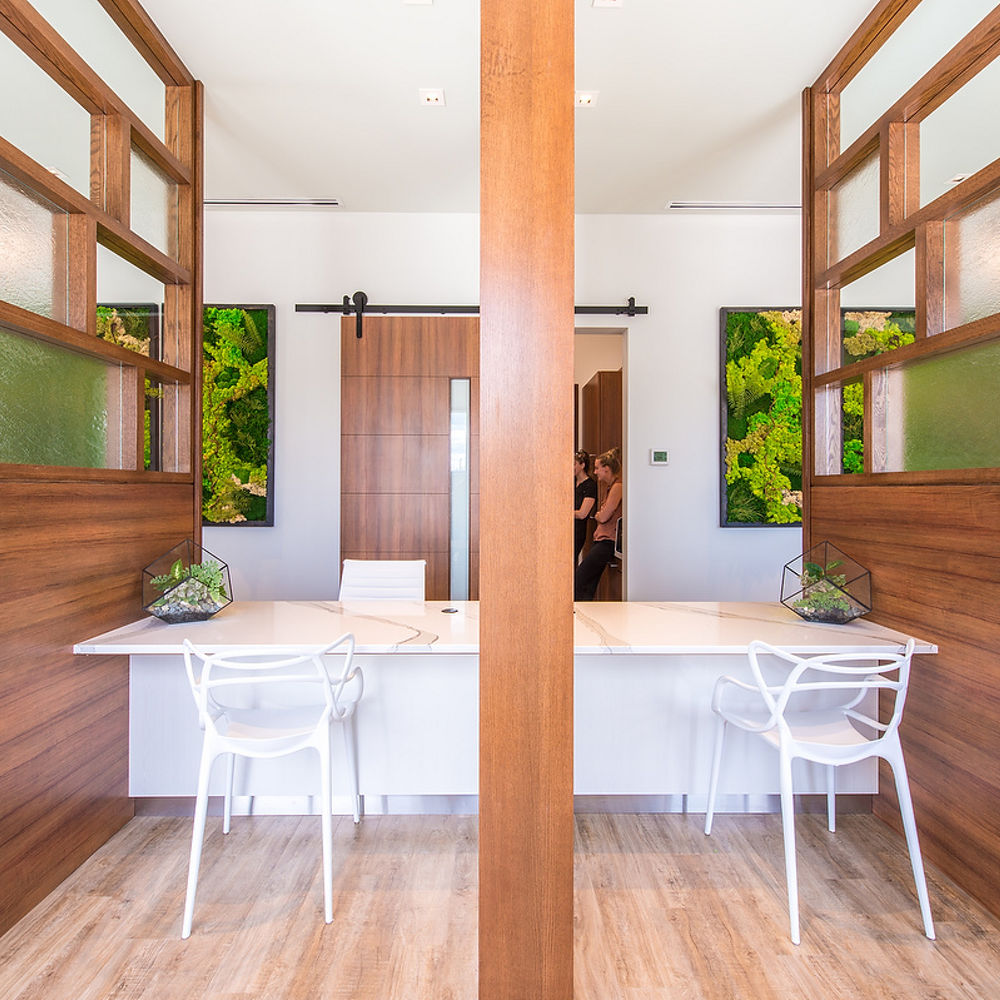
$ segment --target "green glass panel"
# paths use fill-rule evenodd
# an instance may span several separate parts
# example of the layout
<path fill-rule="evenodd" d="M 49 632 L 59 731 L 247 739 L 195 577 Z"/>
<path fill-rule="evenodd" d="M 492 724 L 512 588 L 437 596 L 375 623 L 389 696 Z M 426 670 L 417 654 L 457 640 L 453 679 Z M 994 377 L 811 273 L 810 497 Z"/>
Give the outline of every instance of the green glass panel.
<path fill-rule="evenodd" d="M 841 391 L 842 459 L 842 472 L 847 473 L 864 473 L 864 384 L 860 381 L 843 385 Z"/>
<path fill-rule="evenodd" d="M 100 468 L 120 468 L 121 366 L 112 365 L 0 328 L 0 462 L 9 463 Z"/>
<path fill-rule="evenodd" d="M 1000 342 L 992 342 L 941 357 L 905 365 L 890 404 L 890 421 L 900 421 L 903 429 L 902 466 L 903 471 L 1000 467 L 1000 418 L 996 404 L 997 388 L 1000 383 Z"/>
<path fill-rule="evenodd" d="M 66 248 L 68 223 L 66 214 L 5 173 L 0 174 L 0 298 L 43 316 L 65 323 L 67 295 Z"/>

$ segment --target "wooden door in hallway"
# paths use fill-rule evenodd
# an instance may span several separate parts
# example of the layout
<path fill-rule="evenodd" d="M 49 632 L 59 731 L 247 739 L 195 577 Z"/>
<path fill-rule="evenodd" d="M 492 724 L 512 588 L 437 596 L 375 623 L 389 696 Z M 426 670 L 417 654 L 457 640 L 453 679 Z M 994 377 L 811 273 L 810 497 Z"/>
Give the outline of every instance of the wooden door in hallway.
<path fill-rule="evenodd" d="M 357 339 L 355 318 L 344 317 L 341 328 L 341 559 L 423 559 L 427 560 L 426 595 L 430 601 L 452 598 L 452 464 L 462 465 L 461 449 L 452 457 L 452 380 L 469 379 L 470 399 L 468 431 L 469 537 L 468 575 L 470 599 L 478 599 L 478 517 L 479 365 L 478 320 L 474 317 L 364 317 L 363 338 Z"/>

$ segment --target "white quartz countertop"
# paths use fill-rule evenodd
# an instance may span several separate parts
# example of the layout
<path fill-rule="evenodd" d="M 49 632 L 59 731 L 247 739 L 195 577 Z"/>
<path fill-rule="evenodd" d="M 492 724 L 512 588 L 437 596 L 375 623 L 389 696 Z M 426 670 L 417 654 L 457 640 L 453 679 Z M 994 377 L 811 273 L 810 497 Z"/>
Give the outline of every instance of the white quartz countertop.
<path fill-rule="evenodd" d="M 479 606 L 477 602 L 358 601 L 283 601 L 275 602 L 234 602 L 207 622 L 167 625 L 151 616 L 74 645 L 74 652 L 86 654 L 173 654 L 181 652 L 184 638 L 208 650 L 248 645 L 307 646 L 330 642 L 346 631 L 355 634 L 358 653 L 395 653 L 476 654 L 479 646 Z M 809 624 L 778 603 L 696 602 L 599 602 L 574 604 L 574 638 L 576 654 L 745 654 L 749 642 L 757 638 L 797 653 L 858 652 L 900 647 L 909 636 L 861 618 L 847 625 Z M 917 638 L 917 653 L 937 653 L 937 646 Z"/>

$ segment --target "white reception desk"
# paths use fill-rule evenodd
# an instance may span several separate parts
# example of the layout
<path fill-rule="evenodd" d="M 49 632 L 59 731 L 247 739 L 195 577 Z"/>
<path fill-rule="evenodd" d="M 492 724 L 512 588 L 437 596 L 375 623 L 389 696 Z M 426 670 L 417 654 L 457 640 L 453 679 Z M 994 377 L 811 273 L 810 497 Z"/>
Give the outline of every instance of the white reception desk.
<path fill-rule="evenodd" d="M 130 794 L 137 797 L 194 796 L 201 736 L 181 657 L 183 638 L 207 648 L 326 643 L 347 630 L 357 637 L 357 659 L 365 673 L 365 696 L 357 712 L 361 786 L 369 811 L 447 811 L 473 808 L 478 788 L 478 604 L 473 602 L 290 602 L 236 602 L 207 622 L 168 626 L 150 617 L 75 645 L 80 654 L 122 654 L 130 656 Z M 630 603 L 575 604 L 575 791 L 600 809 L 602 798 L 615 795 L 618 807 L 703 810 L 715 727 L 709 699 L 717 676 L 726 673 L 749 679 L 746 645 L 756 637 L 801 654 L 899 649 L 908 636 L 861 619 L 843 627 L 806 623 L 777 603 Z M 778 788 L 774 751 L 738 732 L 729 740 L 720 786 L 726 808 L 738 811 L 770 810 Z M 253 761 L 237 772 L 237 796 L 255 796 L 255 811 L 311 811 L 315 763 L 307 754 L 281 761 Z M 870 761 L 840 771 L 838 792 L 877 792 L 877 767 Z M 796 775 L 797 792 L 823 792 L 823 776 L 804 765 Z M 936 646 L 917 639 L 917 653 L 936 653 Z M 222 793 L 220 766 L 211 792 Z M 341 787 L 346 812 L 347 782 Z"/>

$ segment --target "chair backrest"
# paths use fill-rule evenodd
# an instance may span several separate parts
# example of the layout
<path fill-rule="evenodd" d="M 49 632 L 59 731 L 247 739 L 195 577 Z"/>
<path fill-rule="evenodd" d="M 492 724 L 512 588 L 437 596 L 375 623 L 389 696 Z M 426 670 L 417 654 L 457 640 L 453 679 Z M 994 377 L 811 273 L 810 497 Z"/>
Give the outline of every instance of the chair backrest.
<path fill-rule="evenodd" d="M 802 657 L 758 640 L 751 642 L 748 651 L 751 669 L 761 695 L 771 714 L 770 725 L 786 728 L 785 716 L 797 695 L 819 692 L 831 692 L 831 702 L 824 703 L 823 710 L 837 709 L 846 716 L 874 730 L 876 739 L 882 739 L 897 731 L 901 720 L 906 694 L 915 641 L 910 637 L 902 651 L 888 651 L 873 653 L 833 653 Z M 895 693 L 892 715 L 888 722 L 882 722 L 859 709 L 866 696 L 872 690 L 889 690 Z M 760 663 L 761 655 L 775 656 L 793 666 L 781 684 L 768 683 Z M 888 676 L 899 671 L 895 679 Z"/>
<path fill-rule="evenodd" d="M 199 649 L 186 638 L 183 644 L 186 670 L 191 690 L 198 708 L 200 726 L 215 728 L 216 721 L 230 709 L 266 711 L 280 705 L 311 703 L 324 706 L 322 715 L 340 719 L 349 714 L 360 695 L 360 689 L 345 699 L 345 688 L 357 679 L 357 687 L 362 683 L 360 671 L 352 664 L 355 642 L 353 634 L 345 633 L 330 644 L 295 649 L 244 646 L 210 652 Z M 344 665 L 334 677 L 330 675 L 328 658 L 340 649 Z"/>
<path fill-rule="evenodd" d="M 339 597 L 339 601 L 392 599 L 424 601 L 426 560 L 364 560 L 344 559 Z"/>

